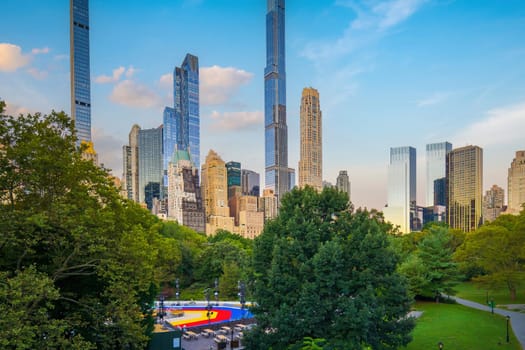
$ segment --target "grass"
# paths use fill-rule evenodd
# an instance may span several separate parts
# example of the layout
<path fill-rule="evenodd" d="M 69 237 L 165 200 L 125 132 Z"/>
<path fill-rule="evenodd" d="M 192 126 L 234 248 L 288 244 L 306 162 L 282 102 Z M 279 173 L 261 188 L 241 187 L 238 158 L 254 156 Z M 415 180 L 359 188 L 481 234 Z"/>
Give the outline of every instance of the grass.
<path fill-rule="evenodd" d="M 488 312 L 473 309 L 457 304 L 438 304 L 430 302 L 417 302 L 415 308 L 424 313 L 417 321 L 417 325 L 413 332 L 413 341 L 405 348 L 409 350 L 432 349 L 438 349 L 438 343 L 443 342 L 443 349 L 476 349 L 493 350 L 511 349 L 520 350 L 521 348 L 510 327 L 510 343 L 506 344 L 506 319 L 498 315 L 493 315 Z"/>
<path fill-rule="evenodd" d="M 516 300 L 511 300 L 509 291 L 505 288 L 499 289 L 488 289 L 473 282 L 462 282 L 454 288 L 457 292 L 456 296 L 465 299 L 477 302 L 486 305 L 487 303 L 487 291 L 489 300 L 493 300 L 497 305 L 510 304 L 525 304 L 525 289 L 517 289 Z"/>

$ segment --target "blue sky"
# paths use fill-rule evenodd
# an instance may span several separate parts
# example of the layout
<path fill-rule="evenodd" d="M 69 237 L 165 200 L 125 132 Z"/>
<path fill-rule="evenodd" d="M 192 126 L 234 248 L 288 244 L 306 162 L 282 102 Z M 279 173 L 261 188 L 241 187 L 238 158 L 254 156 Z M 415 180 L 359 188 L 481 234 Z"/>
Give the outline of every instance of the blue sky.
<path fill-rule="evenodd" d="M 299 107 L 302 88 L 309 86 L 318 89 L 323 113 L 323 134 L 324 178 L 334 184 L 339 170 L 347 169 L 352 183 L 352 200 L 358 206 L 381 208 L 386 202 L 386 184 L 390 147 L 415 146 L 418 154 L 418 200 L 423 204 L 425 193 L 425 144 L 449 140 L 456 147 L 473 144 L 484 148 L 484 190 L 495 184 L 506 188 L 507 171 L 516 151 L 525 148 L 525 3 L 521 0 L 475 0 L 326 0 L 320 1 L 286 0 L 287 113 L 289 136 L 289 166 L 296 168 L 299 158 Z M 266 1 L 205 0 L 123 1 L 91 0 L 90 6 L 93 139 L 102 162 L 121 177 L 121 146 L 127 143 L 129 130 L 135 122 L 144 128 L 158 127 L 162 122 L 162 109 L 173 104 L 171 78 L 173 68 L 180 65 L 186 53 L 198 55 L 201 69 L 201 158 L 213 147 L 225 161 L 239 160 L 243 167 L 264 173 L 263 72 L 265 61 L 265 23 Z M 10 113 L 58 110 L 70 111 L 69 72 L 69 0 L 3 0 L 0 27 L 0 97 L 7 102 Z"/>

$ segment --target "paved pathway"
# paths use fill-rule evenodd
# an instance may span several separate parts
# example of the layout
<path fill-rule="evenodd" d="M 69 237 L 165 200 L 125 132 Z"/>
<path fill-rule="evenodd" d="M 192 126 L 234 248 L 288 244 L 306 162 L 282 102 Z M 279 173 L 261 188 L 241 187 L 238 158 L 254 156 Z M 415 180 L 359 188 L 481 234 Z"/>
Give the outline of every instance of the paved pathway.
<path fill-rule="evenodd" d="M 494 308 L 494 313 L 504 316 L 510 316 L 511 318 L 510 322 L 513 330 L 517 338 L 521 345 L 522 349 L 525 349 L 525 314 L 517 312 L 510 311 L 503 309 L 498 308 Z M 481 310 L 490 312 L 491 308 L 485 305 L 459 298 L 454 296 L 450 296 L 450 298 L 455 299 L 457 303 L 473 308 Z"/>

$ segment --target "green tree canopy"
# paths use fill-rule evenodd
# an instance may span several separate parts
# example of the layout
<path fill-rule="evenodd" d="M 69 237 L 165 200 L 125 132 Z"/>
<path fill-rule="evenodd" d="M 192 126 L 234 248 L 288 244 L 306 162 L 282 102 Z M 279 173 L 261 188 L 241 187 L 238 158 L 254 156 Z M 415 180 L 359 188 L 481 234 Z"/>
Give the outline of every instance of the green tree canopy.
<path fill-rule="evenodd" d="M 141 348 L 145 345 L 152 327 L 151 306 L 164 273 L 158 264 L 176 260 L 160 234 L 158 220 L 137 205 L 120 197 L 107 171 L 82 158 L 82 150 L 77 146 L 73 123 L 63 112 L 46 115 L 37 114 L 12 117 L 4 115 L 0 105 L 0 225 L 1 229 L 0 242 L 0 310 L 8 316 L 10 331 L 8 338 L 1 334 L 2 348 L 19 348 L 19 344 L 27 344 L 27 348 L 76 348 L 87 349 L 93 346 L 102 349 Z M 15 317 L 20 310 L 30 310 L 22 317 Z M 29 285 L 34 285 L 33 295 L 28 295 Z"/>
<path fill-rule="evenodd" d="M 320 193 L 308 187 L 301 190 L 296 188 L 283 197 L 279 215 L 277 219 L 267 224 L 262 234 L 255 240 L 253 266 L 256 279 L 255 298 L 257 305 L 253 310 L 257 318 L 258 327 L 246 336 L 246 346 L 251 349 L 286 349 L 289 344 L 295 344 L 306 339 L 326 338 L 328 348 L 345 349 L 356 349 L 368 346 L 377 349 L 396 348 L 409 342 L 413 321 L 406 318 L 410 305 L 404 280 L 396 271 L 398 259 L 389 245 L 385 225 L 378 216 L 359 210 L 353 215 L 349 212 L 347 198 L 335 189 L 326 188 Z"/>

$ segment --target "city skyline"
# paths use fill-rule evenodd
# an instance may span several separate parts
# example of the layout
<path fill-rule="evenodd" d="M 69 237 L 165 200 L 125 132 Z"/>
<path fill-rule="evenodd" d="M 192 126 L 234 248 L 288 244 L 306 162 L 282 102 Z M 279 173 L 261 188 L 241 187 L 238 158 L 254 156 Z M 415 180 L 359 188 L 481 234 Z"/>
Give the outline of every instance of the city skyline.
<path fill-rule="evenodd" d="M 474 143 L 484 149 L 484 191 L 496 184 L 507 190 L 507 172 L 516 151 L 525 149 L 520 131 L 525 127 L 525 69 L 521 63 L 525 58 L 525 46 L 519 39 L 525 35 L 520 19 L 525 13 L 525 4 L 518 1 L 479 1 L 475 8 L 466 1 L 307 2 L 288 0 L 286 4 L 287 109 L 289 165 L 294 166 L 299 161 L 299 106 L 302 86 L 315 86 L 323 96 L 324 179 L 334 183 L 340 169 L 348 169 L 354 205 L 381 208 L 385 205 L 389 148 L 409 144 L 418 150 L 418 204 L 424 203 L 425 192 L 424 146 L 428 144 L 448 140 L 457 148 Z M 213 147 L 227 161 L 239 161 L 243 167 L 264 174 L 264 141 L 263 137 L 265 24 L 266 2 L 195 1 L 130 3 L 90 1 L 91 94 L 93 138 L 100 162 L 113 169 L 116 176 L 122 177 L 122 149 L 132 125 L 137 124 L 146 129 L 159 127 L 164 106 L 169 106 L 171 70 L 188 51 L 199 57 L 201 69 L 201 158 Z M 70 111 L 69 48 L 69 2 L 64 0 L 44 4 L 8 0 L 4 5 L 6 13 L 0 33 L 0 95 L 8 104 L 8 112 L 39 111 L 47 114 L 51 109 Z M 32 28 L 39 28 L 37 36 Z"/>

